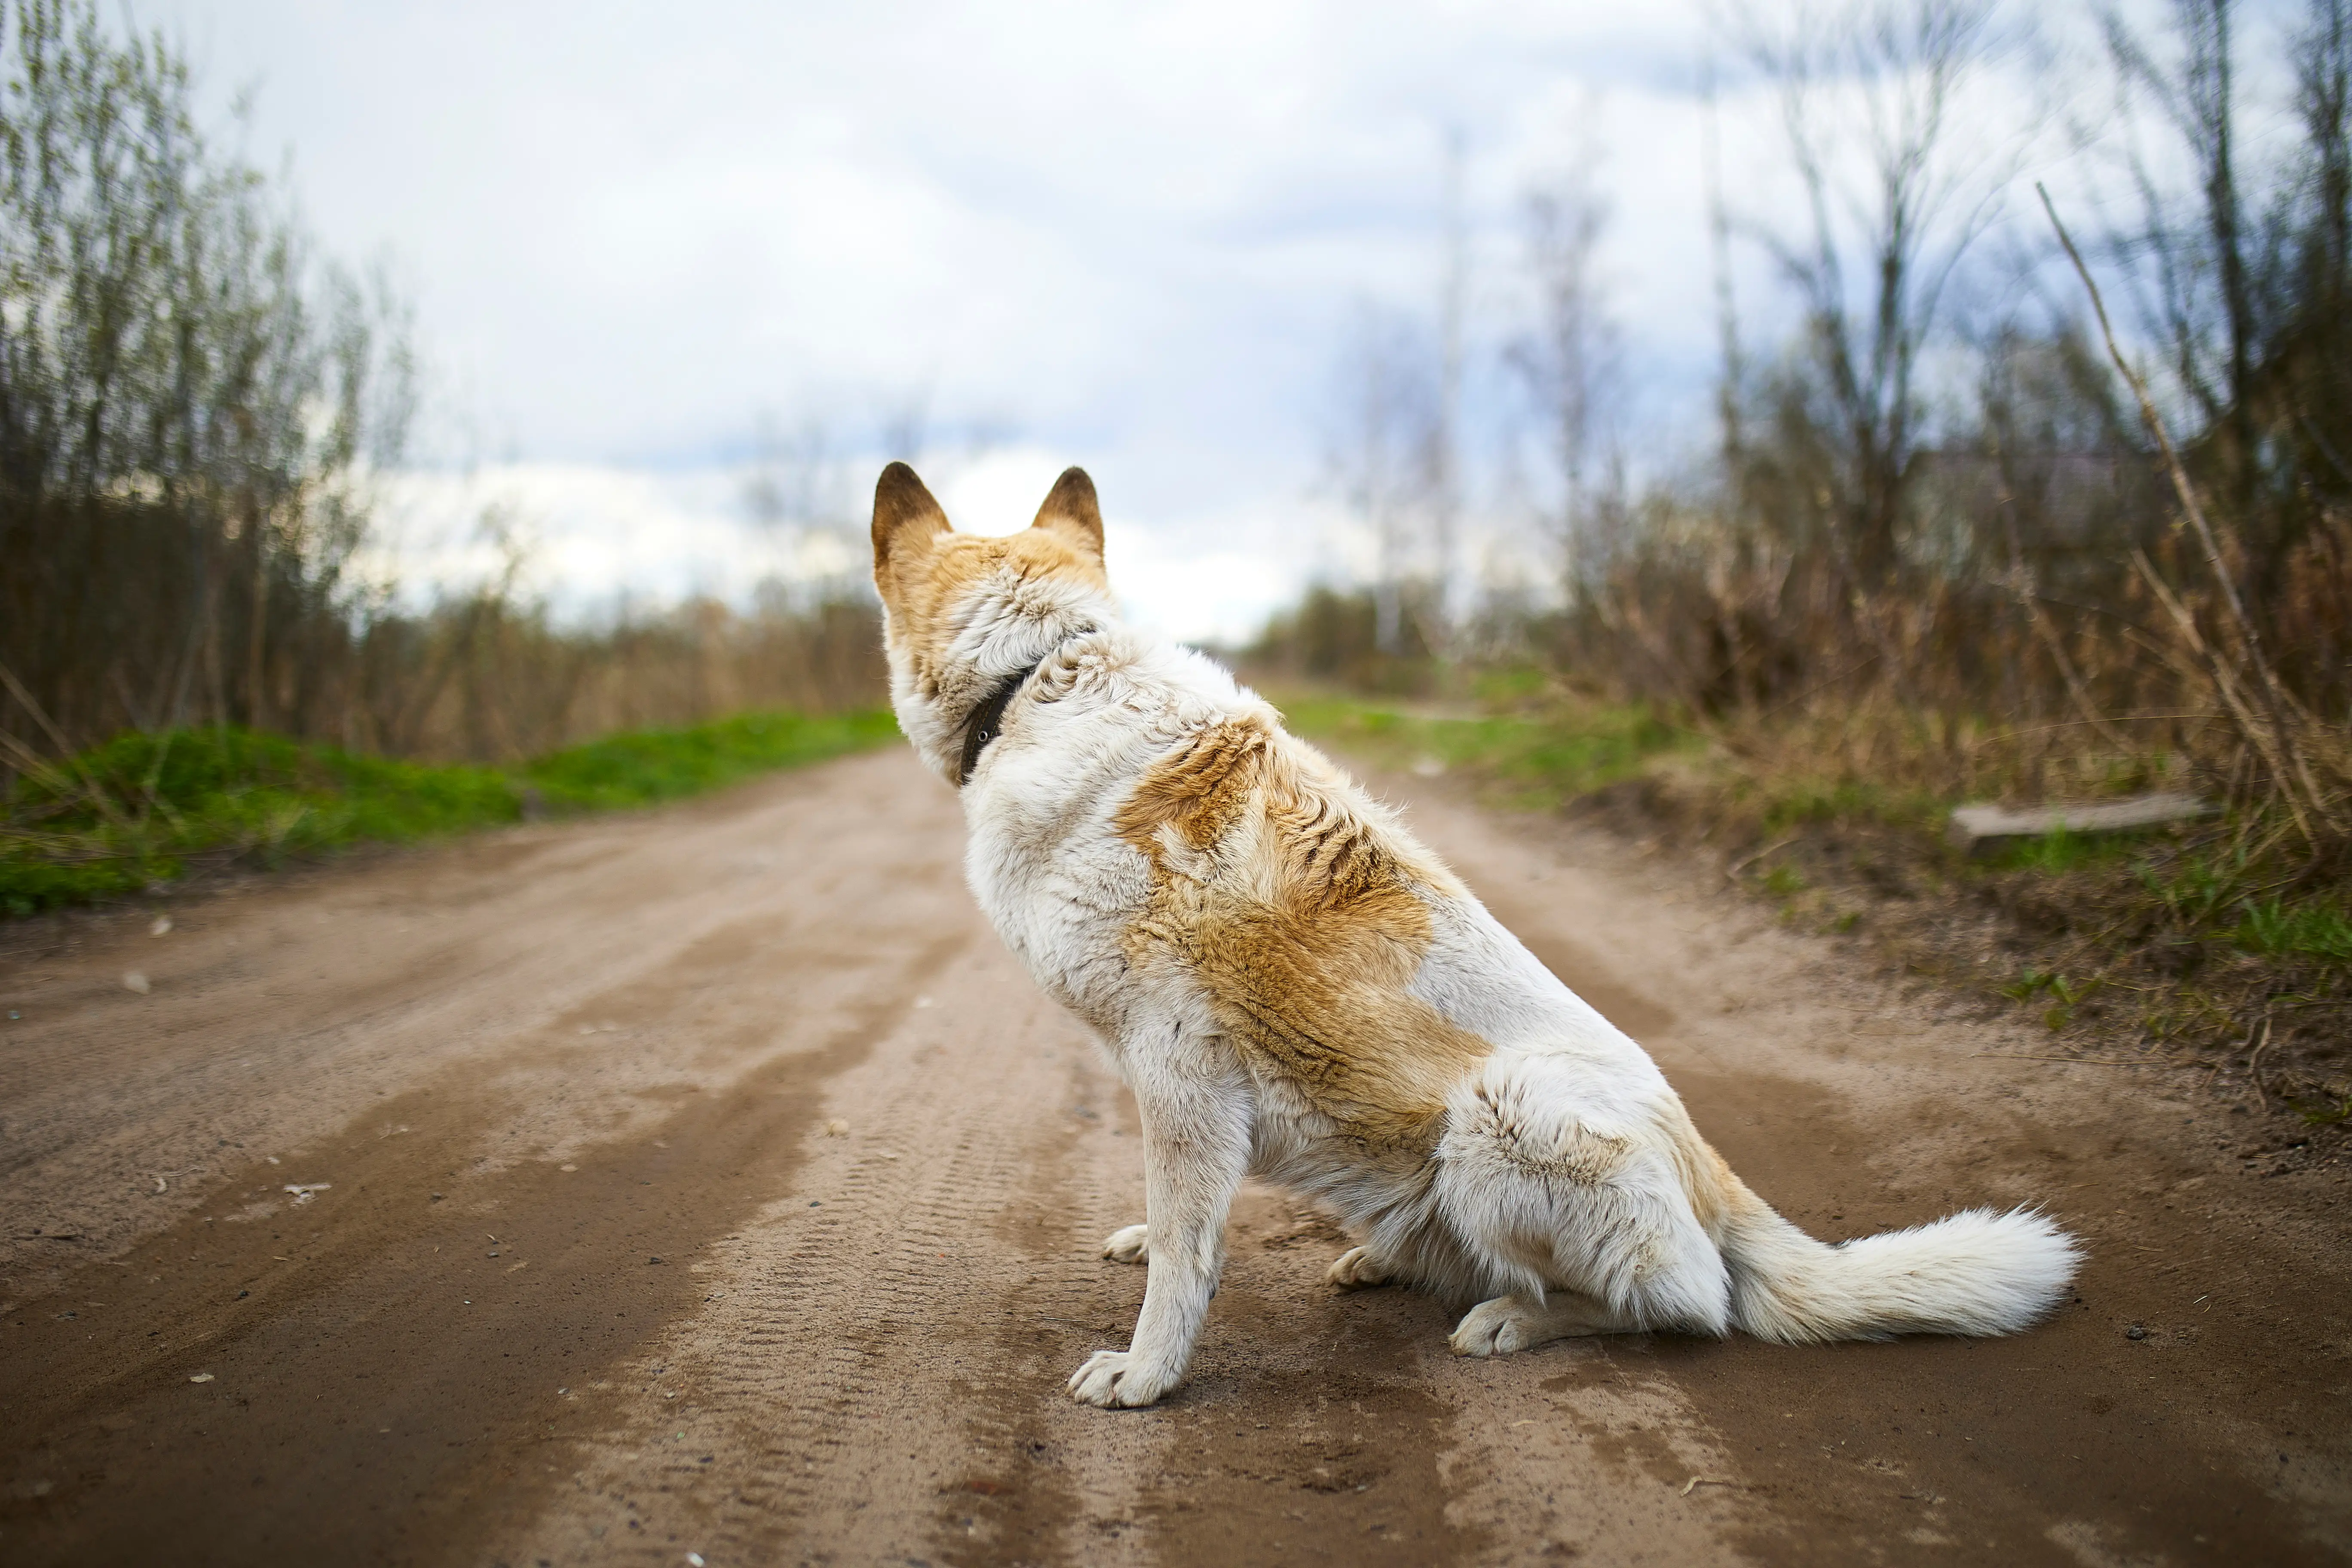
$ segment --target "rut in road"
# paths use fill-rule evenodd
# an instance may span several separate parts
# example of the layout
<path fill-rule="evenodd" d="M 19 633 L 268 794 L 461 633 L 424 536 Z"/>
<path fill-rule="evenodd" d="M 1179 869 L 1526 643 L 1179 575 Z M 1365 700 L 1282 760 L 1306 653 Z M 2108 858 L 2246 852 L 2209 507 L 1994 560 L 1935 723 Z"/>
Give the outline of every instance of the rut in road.
<path fill-rule="evenodd" d="M 347 1562 L 750 1563 L 1525 1563 L 2339 1561 L 2352 1546 L 2346 1415 L 2347 1268 L 2333 1173 L 2251 1178 L 2215 1146 L 2247 1124 L 2199 1100 L 2194 1079 L 2016 1062 L 2047 1045 L 1865 976 L 1861 949 L 1788 933 L 1681 867 L 1554 823 L 1494 819 L 1409 780 L 1412 825 L 1545 962 L 1654 1051 L 1707 1135 L 1767 1199 L 1830 1240 L 1982 1203 L 2043 1202 L 2092 1247 L 2077 1303 L 2016 1340 L 1790 1348 L 1652 1338 L 1567 1343 L 1487 1363 L 1450 1358 L 1445 1305 L 1395 1290 L 1335 1297 L 1318 1280 L 1344 1237 L 1282 1194 L 1245 1190 L 1192 1382 L 1161 1409 L 1108 1414 L 1061 1394 L 1069 1369 L 1130 1331 L 1143 1275 L 1095 1256 L 1103 1235 L 1142 1215 L 1133 1110 L 1077 1026 L 1044 1000 L 981 922 L 956 879 L 962 834 L 953 797 L 897 751 L 830 763 L 688 806 L 345 865 L 178 906 L 169 940 L 126 913 L 9 937 L 3 1122 L 8 1237 L 0 1551 L 16 1562 L 242 1561 L 304 1554 Z M 145 997 L 117 984 L 133 958 L 155 981 Z M 316 1176 L 332 1184 L 299 1206 L 280 1189 Z"/>

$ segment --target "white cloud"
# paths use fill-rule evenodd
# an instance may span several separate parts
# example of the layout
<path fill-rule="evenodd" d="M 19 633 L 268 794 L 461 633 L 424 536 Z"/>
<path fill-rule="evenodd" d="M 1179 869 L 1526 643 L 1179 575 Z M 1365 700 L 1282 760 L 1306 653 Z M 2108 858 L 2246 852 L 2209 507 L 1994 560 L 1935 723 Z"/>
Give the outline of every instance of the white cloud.
<path fill-rule="evenodd" d="M 1465 124 L 1482 158 L 1518 158 L 1525 106 L 1558 96 L 1562 81 L 1648 80 L 1687 52 L 1690 21 L 1683 7 L 1202 4 L 1106 6 L 683 5 L 654 14 L 588 5 L 178 0 L 160 6 L 223 90 L 261 77 L 253 146 L 266 163 L 290 144 L 307 206 L 336 248 L 361 255 L 389 245 L 418 279 L 435 342 L 474 390 L 493 429 L 539 458 L 690 455 L 744 427 L 752 408 L 830 386 L 935 386 L 941 404 L 1087 436 L 1111 423 L 1279 448 L 1299 426 L 1333 305 L 1355 289 L 1423 289 L 1433 262 L 1443 127 Z M 1661 192 L 1643 136 L 1627 165 L 1646 202 Z"/>
<path fill-rule="evenodd" d="M 598 615 L 625 600 L 658 603 L 698 593 L 746 605 L 765 579 L 802 584 L 854 578 L 866 569 L 862 532 L 854 527 L 761 529 L 740 502 L 750 468 L 740 464 L 659 473 L 612 465 L 515 462 L 458 473 L 412 471 L 387 477 L 379 535 L 358 568 L 371 577 L 396 581 L 411 604 L 498 580 L 513 564 L 518 590 L 548 597 L 561 615 Z M 1130 616 L 1185 641 L 1240 642 L 1303 587 L 1314 563 L 1314 529 L 1330 520 L 1258 516 L 1181 519 L 1172 525 L 1140 521 L 1111 510 L 1107 518 L 1107 555 Z M 1028 526 L 1068 457 L 1034 447 L 1009 447 L 932 466 L 929 480 L 960 531 L 1001 535 Z M 1259 547 L 1198 550 L 1191 542 L 1204 535 L 1260 540 Z"/>
<path fill-rule="evenodd" d="M 1436 295 L 1444 129 L 1467 134 L 1476 346 L 1492 349 L 1512 300 L 1517 192 L 1589 139 L 1603 145 L 1618 216 L 1606 258 L 1633 347 L 1635 406 L 1669 432 L 1695 427 L 1713 342 L 1693 75 L 1700 36 L 1696 5 L 1181 1 L 1132 5 L 688 3 L 651 9 L 578 1 L 150 0 L 140 15 L 183 35 L 217 96 L 259 80 L 249 150 L 268 165 L 288 147 L 304 204 L 331 251 L 361 258 L 388 247 L 415 288 L 442 395 L 467 428 L 425 461 L 496 455 L 467 479 L 420 473 L 402 481 L 410 515 L 383 552 L 423 586 L 496 563 L 471 527 L 485 495 L 505 494 L 541 533 L 537 580 L 568 601 L 740 584 L 776 542 L 746 529 L 735 496 L 757 412 L 826 424 L 840 450 L 868 452 L 885 406 L 923 401 L 938 431 L 988 425 L 995 454 L 926 462 L 974 513 L 1024 521 L 1059 464 L 1077 460 L 1096 474 L 1134 574 L 1112 565 L 1133 602 L 1187 635 L 1225 636 L 1320 571 L 1345 574 L 1349 551 L 1313 496 L 1336 334 L 1359 294 L 1426 306 Z M 1733 135 L 1732 163 L 1745 191 L 1762 141 Z"/>
<path fill-rule="evenodd" d="M 739 500 L 744 473 L 729 468 L 659 473 L 609 465 L 518 462 L 486 466 L 467 473 L 414 471 L 390 476 L 371 569 L 397 582 L 413 601 L 495 580 L 513 563 L 520 591 L 549 597 L 560 613 L 597 610 L 623 598 L 659 602 L 703 593 L 743 601 L 764 576 L 801 579 L 856 567 L 858 562 L 839 548 L 809 550 L 791 533 L 772 533 L 751 526 Z"/>

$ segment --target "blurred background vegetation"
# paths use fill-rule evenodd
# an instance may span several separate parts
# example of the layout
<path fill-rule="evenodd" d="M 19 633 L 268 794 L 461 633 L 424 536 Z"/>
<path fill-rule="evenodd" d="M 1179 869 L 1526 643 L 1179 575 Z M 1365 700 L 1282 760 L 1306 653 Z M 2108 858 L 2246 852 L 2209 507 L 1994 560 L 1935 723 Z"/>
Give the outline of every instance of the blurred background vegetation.
<path fill-rule="evenodd" d="M 516 589 L 524 553 L 496 515 L 483 525 L 505 550 L 505 571 L 473 591 L 403 610 L 390 581 L 360 569 L 387 476 L 401 465 L 417 393 L 409 309 L 386 280 L 316 253 L 289 191 L 218 144 L 198 122 L 188 64 L 162 35 L 116 34 L 92 5 L 70 0 L 15 0 L 0 16 L 0 779 L 9 807 L 0 847 L 0 905 L 16 913 L 168 879 L 193 856 L 251 856 L 457 829 L 541 810 L 635 804 L 883 738 L 877 616 L 855 594 L 770 587 L 745 611 L 709 599 L 569 625 Z"/>
<path fill-rule="evenodd" d="M 633 725 L 683 723 L 761 706 L 826 711 L 876 700 L 879 667 L 875 616 L 856 598 L 772 593 L 749 612 L 701 601 L 593 626 L 562 626 L 515 590 L 520 557 L 478 591 L 416 611 L 395 609 L 390 583 L 356 569 L 381 500 L 381 479 L 402 463 L 417 392 L 409 310 L 385 280 L 316 253 L 289 192 L 216 143 L 197 122 L 187 63 L 161 35 L 117 37 L 94 7 L 67 0 L 16 0 L 0 21 L 0 662 L 9 673 L 0 707 L 11 772 L 118 733 L 230 724 L 404 758 L 504 763 Z"/>
<path fill-rule="evenodd" d="M 2031 44 L 1996 7 L 1966 0 L 1905 0 L 1776 19 L 1734 7 L 1714 43 L 1772 86 L 1799 208 L 1742 215 L 1717 195 L 1717 239 L 1751 239 L 1770 253 L 1795 326 L 1783 341 L 1749 342 L 1726 270 L 1712 302 L 1722 340 L 1716 441 L 1704 461 L 1628 481 L 1622 342 L 1594 258 L 1610 219 L 1587 162 L 1524 196 L 1525 322 L 1502 354 L 1537 414 L 1537 498 L 1557 580 L 1537 595 L 1465 596 L 1452 536 L 1461 510 L 1458 359 L 1443 295 L 1426 322 L 1370 322 L 1350 349 L 1350 396 L 1331 456 L 1334 480 L 1381 542 L 1375 582 L 1316 589 L 1241 656 L 1263 676 L 1420 697 L 1462 696 L 1496 665 L 1526 664 L 1591 694 L 1653 703 L 1744 746 L 1794 745 L 1820 767 L 1958 795 L 2099 793 L 2167 771 L 2252 808 L 2276 805 L 2312 863 L 2333 865 L 2351 825 L 2345 722 L 2352 702 L 2352 21 L 2342 0 L 2309 0 L 2277 59 L 2242 60 L 2227 0 L 2178 0 L 2146 31 L 2106 18 L 2108 94 L 2130 133 L 2077 146 L 2068 185 L 2099 195 L 2072 223 L 2091 273 L 2077 273 L 2033 197 L 2023 153 L 1963 120 L 1972 82 Z M 2124 375 L 2085 286 L 2096 275 L 2117 329 L 2151 368 Z M 2032 232 L 1990 229 L 1988 205 L 2023 188 Z M 2284 101 L 2245 102 L 2246 77 L 2290 84 Z M 2248 115 L 2292 128 L 2249 154 Z"/>

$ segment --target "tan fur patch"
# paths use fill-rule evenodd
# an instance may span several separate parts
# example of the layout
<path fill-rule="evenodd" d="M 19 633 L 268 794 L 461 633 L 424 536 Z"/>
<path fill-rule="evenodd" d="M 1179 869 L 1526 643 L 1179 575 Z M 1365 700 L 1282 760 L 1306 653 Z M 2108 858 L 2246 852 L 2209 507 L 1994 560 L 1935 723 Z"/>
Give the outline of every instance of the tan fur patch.
<path fill-rule="evenodd" d="M 1013 535 L 995 537 L 941 532 L 916 542 L 909 550 L 893 553 L 877 574 L 877 584 L 890 615 L 893 635 L 903 638 L 928 689 L 961 627 L 954 610 L 976 586 L 1001 574 L 1016 577 L 1024 584 L 1056 580 L 1077 583 L 1108 595 L 1110 590 L 1100 563 L 1056 528 L 1033 527 Z"/>
<path fill-rule="evenodd" d="M 1672 1099 L 1660 1115 L 1667 1146 L 1678 1178 L 1691 1202 L 1696 1221 L 1709 1237 L 1719 1243 L 1730 1222 L 1766 1207 L 1728 1166 L 1727 1163 L 1697 1131 L 1678 1099 Z"/>
<path fill-rule="evenodd" d="M 1150 860 L 1155 890 L 1148 911 L 1129 931 L 1129 958 L 1142 965 L 1167 955 L 1183 963 L 1204 987 L 1217 1019 L 1258 1072 L 1286 1079 L 1352 1135 L 1385 1148 L 1433 1149 L 1448 1090 L 1491 1049 L 1406 990 L 1432 939 L 1430 914 L 1412 883 L 1445 888 L 1452 880 L 1439 870 L 1405 865 L 1385 836 L 1350 809 L 1321 760 L 1258 717 L 1243 717 L 1205 729 L 1146 774 L 1116 819 L 1116 829 Z"/>

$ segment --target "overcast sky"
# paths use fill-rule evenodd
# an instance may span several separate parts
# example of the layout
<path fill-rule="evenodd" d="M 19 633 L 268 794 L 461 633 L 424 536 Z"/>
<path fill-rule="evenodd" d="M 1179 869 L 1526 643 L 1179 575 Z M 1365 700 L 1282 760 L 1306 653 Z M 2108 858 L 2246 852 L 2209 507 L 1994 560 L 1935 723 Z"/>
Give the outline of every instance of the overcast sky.
<path fill-rule="evenodd" d="M 416 304 L 432 402 L 398 563 L 414 584 L 483 565 L 487 550 L 462 548 L 485 495 L 503 497 L 537 545 L 536 581 L 571 604 L 614 592 L 740 591 L 760 571 L 824 563 L 744 531 L 740 480 L 761 418 L 787 432 L 819 426 L 867 487 L 885 426 L 921 415 L 926 463 L 960 525 L 997 531 L 1024 522 L 1063 463 L 1092 470 L 1112 522 L 1113 575 L 1138 614 L 1185 637 L 1239 636 L 1315 574 L 1344 574 L 1362 553 L 1323 479 L 1339 346 L 1351 310 L 1368 298 L 1426 310 L 1440 285 L 1447 130 L 1464 138 L 1473 357 L 1486 355 L 1509 322 L 1518 252 L 1514 216 L 1525 183 L 1597 145 L 1617 212 L 1604 257 L 1647 426 L 1704 437 L 1704 385 L 1714 358 L 1696 84 L 1702 30 L 1696 8 L 1677 3 L 1015 5 L 772 5 L 143 0 L 137 13 L 183 39 L 215 100 L 254 88 L 247 156 L 289 170 L 315 231 L 344 258 L 387 258 Z M 1727 163 L 1737 193 L 1767 156 L 1732 103 Z"/>

